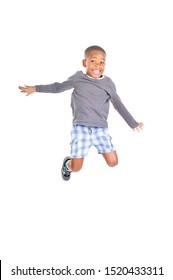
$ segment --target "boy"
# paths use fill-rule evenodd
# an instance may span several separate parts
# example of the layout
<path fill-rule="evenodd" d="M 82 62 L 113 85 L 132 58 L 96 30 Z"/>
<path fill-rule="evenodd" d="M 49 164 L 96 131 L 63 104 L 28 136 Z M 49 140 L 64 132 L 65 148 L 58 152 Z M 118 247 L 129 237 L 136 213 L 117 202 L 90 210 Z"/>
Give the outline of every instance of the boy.
<path fill-rule="evenodd" d="M 102 154 L 108 166 L 112 167 L 118 165 L 118 157 L 114 146 L 108 133 L 108 125 L 107 121 L 109 110 L 110 101 L 118 112 L 132 129 L 139 131 L 139 130 L 143 129 L 143 123 L 138 123 L 128 111 L 121 101 L 118 95 L 117 95 L 115 86 L 112 80 L 108 77 L 103 75 L 105 69 L 106 53 L 104 49 L 98 46 L 90 46 L 85 51 L 85 57 L 82 62 L 83 65 L 86 69 L 86 75 L 81 71 L 77 72 L 66 81 L 62 83 L 55 83 L 47 85 L 25 86 L 18 86 L 22 93 L 23 92 L 27 93 L 27 96 L 35 92 L 59 93 L 74 88 L 71 97 L 71 104 L 73 116 L 73 124 L 71 134 L 71 155 L 64 159 L 61 171 L 62 177 L 66 181 L 70 179 L 71 173 L 79 171 L 82 167 L 85 156 L 88 154 L 89 149 L 92 145 L 96 147 L 99 154 Z"/>

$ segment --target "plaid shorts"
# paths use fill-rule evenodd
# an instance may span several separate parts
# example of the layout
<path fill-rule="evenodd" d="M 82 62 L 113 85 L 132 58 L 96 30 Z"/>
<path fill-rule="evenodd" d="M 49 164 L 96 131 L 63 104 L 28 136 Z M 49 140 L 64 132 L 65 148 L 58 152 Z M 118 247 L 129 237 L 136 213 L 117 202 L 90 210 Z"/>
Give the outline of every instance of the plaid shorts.
<path fill-rule="evenodd" d="M 97 150 L 99 154 L 111 152 L 115 151 L 115 148 L 113 144 L 112 145 L 111 137 L 108 133 L 108 128 L 90 127 L 89 127 L 82 125 L 74 125 L 72 126 L 71 137 L 71 153 L 70 157 L 73 158 L 83 158 L 87 155 L 90 148 L 92 146 L 96 147 Z"/>

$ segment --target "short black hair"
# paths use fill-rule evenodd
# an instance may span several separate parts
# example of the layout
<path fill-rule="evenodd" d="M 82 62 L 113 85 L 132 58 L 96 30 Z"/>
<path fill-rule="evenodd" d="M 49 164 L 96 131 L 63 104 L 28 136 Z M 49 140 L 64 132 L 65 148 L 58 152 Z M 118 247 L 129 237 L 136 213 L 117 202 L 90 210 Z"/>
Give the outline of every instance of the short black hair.
<path fill-rule="evenodd" d="M 105 50 L 101 47 L 96 45 L 94 45 L 89 47 L 85 50 L 84 54 L 85 58 L 86 58 L 90 51 L 97 50 L 103 52 L 106 56 L 106 54 Z"/>

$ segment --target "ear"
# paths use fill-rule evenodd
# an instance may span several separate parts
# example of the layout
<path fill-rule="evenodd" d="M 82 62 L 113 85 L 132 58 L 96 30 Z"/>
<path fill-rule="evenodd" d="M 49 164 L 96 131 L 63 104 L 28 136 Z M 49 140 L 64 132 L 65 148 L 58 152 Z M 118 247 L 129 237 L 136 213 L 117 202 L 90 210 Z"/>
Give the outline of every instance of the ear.
<path fill-rule="evenodd" d="M 82 62 L 83 67 L 86 67 L 86 59 L 83 59 Z"/>

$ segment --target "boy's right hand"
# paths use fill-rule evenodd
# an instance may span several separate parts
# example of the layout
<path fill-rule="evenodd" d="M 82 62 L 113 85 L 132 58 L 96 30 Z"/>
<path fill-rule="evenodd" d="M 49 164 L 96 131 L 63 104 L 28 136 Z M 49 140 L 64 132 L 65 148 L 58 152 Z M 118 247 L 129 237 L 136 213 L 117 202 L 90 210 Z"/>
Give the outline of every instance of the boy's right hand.
<path fill-rule="evenodd" d="M 29 86 L 25 85 L 24 87 L 20 86 L 19 85 L 19 90 L 20 88 L 21 92 L 27 93 L 26 96 L 27 96 L 35 92 L 36 92 L 36 87 L 34 86 Z"/>

